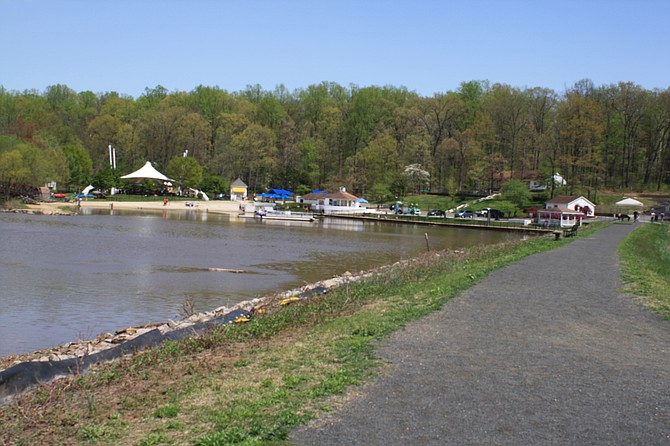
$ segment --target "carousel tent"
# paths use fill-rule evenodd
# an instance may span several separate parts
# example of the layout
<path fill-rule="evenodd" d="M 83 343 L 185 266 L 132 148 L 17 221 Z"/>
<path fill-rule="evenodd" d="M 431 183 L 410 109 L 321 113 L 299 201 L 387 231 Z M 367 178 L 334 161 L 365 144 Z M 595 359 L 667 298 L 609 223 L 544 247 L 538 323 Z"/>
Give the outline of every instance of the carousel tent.
<path fill-rule="evenodd" d="M 172 181 L 167 177 L 158 171 L 152 166 L 151 162 L 147 161 L 143 167 L 136 171 L 124 176 L 119 178 L 126 179 L 138 179 L 143 178 L 150 179 L 154 179 L 166 181 Z"/>
<path fill-rule="evenodd" d="M 640 207 L 644 204 L 639 201 L 632 198 L 626 198 L 622 200 L 615 203 L 617 207 L 618 206 L 636 206 Z"/>

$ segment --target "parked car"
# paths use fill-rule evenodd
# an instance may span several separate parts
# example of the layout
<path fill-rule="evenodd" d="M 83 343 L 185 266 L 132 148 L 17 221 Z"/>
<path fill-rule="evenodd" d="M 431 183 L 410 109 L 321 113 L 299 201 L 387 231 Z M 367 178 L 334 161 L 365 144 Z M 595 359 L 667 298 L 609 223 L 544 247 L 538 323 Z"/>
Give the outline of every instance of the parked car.
<path fill-rule="evenodd" d="M 473 218 L 474 216 L 473 212 L 469 210 L 460 210 L 455 213 L 455 217 L 458 218 Z"/>
<path fill-rule="evenodd" d="M 434 209 L 434 210 L 429 211 L 427 215 L 431 217 L 445 217 L 446 215 L 445 211 L 441 210 Z"/>
<path fill-rule="evenodd" d="M 490 209 L 489 212 L 490 217 L 497 220 L 497 219 L 504 218 L 504 214 L 503 212 L 496 209 Z"/>
<path fill-rule="evenodd" d="M 477 217 L 478 216 L 487 218 L 489 213 L 490 213 L 491 218 L 496 219 L 496 220 L 504 217 L 504 213 L 496 209 L 482 209 L 477 211 L 476 212 Z"/>
<path fill-rule="evenodd" d="M 421 215 L 421 210 L 418 208 L 414 207 L 410 207 L 403 210 L 402 211 L 403 214 L 410 215 Z"/>

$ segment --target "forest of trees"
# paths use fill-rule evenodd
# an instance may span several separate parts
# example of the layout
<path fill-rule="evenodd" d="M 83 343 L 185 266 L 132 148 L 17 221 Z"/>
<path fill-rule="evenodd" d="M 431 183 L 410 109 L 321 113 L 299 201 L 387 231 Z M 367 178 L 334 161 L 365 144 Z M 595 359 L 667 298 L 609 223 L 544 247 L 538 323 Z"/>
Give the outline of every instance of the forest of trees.
<path fill-rule="evenodd" d="M 256 85 L 234 93 L 215 87 L 199 86 L 189 92 L 170 92 L 162 87 L 148 88 L 138 99 L 114 92 L 99 94 L 88 91 L 78 93 L 64 85 L 48 86 L 45 91 L 9 91 L 0 86 L 0 185 L 40 185 L 55 180 L 60 190 L 79 190 L 90 183 L 102 188 L 118 185 L 118 176 L 129 173 L 149 161 L 165 173 L 184 172 L 183 181 L 213 193 L 222 192 L 238 176 L 256 193 L 273 186 L 303 192 L 313 189 L 335 190 L 341 185 L 356 194 L 374 199 L 422 191 L 454 194 L 460 191 L 486 191 L 500 187 L 500 178 L 547 178 L 557 171 L 567 180 L 568 192 L 592 196 L 602 190 L 664 190 L 670 181 L 670 89 L 649 91 L 631 82 L 597 87 L 585 79 L 560 94 L 545 88 L 520 88 L 483 81 L 463 82 L 458 89 L 423 97 L 405 88 L 344 86 L 325 82 L 291 92 L 281 85 L 269 92 Z M 111 171 L 107 146 L 116 148 L 117 171 Z"/>

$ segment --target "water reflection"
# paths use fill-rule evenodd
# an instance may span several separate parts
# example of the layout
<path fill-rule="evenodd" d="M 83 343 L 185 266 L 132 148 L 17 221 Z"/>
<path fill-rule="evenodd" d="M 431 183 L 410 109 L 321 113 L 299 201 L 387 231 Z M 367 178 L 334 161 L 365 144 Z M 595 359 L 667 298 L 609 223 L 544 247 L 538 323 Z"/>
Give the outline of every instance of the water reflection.
<path fill-rule="evenodd" d="M 485 231 L 328 219 L 312 223 L 300 222 L 259 221 L 197 210 L 166 210 L 149 213 L 116 209 L 96 210 L 85 208 L 79 216 L 63 217 L 0 214 L 0 281 L 2 285 L 0 313 L 0 356 L 31 351 L 130 326 L 179 318 L 183 301 L 191 299 L 198 310 L 203 311 L 333 276 L 348 271 L 358 271 L 412 256 L 426 249 L 425 234 L 429 235 L 431 249 L 462 248 L 478 244 L 493 243 L 518 235 Z M 244 273 L 234 273 L 227 270 L 240 270 Z"/>

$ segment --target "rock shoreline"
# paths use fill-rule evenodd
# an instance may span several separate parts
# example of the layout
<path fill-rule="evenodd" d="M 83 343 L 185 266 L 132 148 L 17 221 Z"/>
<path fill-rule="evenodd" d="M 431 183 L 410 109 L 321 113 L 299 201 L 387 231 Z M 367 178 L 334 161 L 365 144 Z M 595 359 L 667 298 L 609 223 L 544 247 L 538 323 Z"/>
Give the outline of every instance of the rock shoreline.
<path fill-rule="evenodd" d="M 5 213 L 23 214 L 32 215 L 54 215 L 71 216 L 76 214 L 71 212 L 64 211 L 58 208 L 46 210 L 40 209 L 27 208 L 29 209 L 0 209 L 0 212 Z"/>
<path fill-rule="evenodd" d="M 107 333 L 101 334 L 90 340 L 76 341 L 26 354 L 13 355 L 0 358 L 0 372 L 15 365 L 27 362 L 54 362 L 89 356 L 112 348 L 132 340 L 153 330 L 158 330 L 162 335 L 216 319 L 240 310 L 252 315 L 261 314 L 298 300 L 324 294 L 344 284 L 358 281 L 372 276 L 384 269 L 390 268 L 406 261 L 400 261 L 393 264 L 355 273 L 346 272 L 339 276 L 263 297 L 240 302 L 230 307 L 223 306 L 210 311 L 197 313 L 177 321 L 169 320 L 165 322 L 125 328 L 118 330 L 113 334 Z"/>
<path fill-rule="evenodd" d="M 252 313 L 258 308 L 271 306 L 282 299 L 313 293 L 315 289 L 328 290 L 347 281 L 357 280 L 368 276 L 371 272 L 362 272 L 355 275 L 348 273 L 336 277 L 272 295 L 241 302 L 231 307 L 220 307 L 213 310 L 192 315 L 181 320 L 126 328 L 118 330 L 114 333 L 103 333 L 90 340 L 76 341 L 30 353 L 0 357 L 0 371 L 24 362 L 52 362 L 85 357 L 110 349 L 156 329 L 164 334 L 218 318 L 237 310 L 244 310 Z M 77 204 L 58 202 L 42 202 L 37 204 L 30 204 L 24 209 L 0 209 L 4 213 L 36 215 L 71 216 L 78 214 L 69 210 Z M 171 203 L 166 207 L 160 202 L 111 202 L 81 201 L 81 207 L 100 208 L 128 209 L 157 210 L 166 209 L 176 211 L 189 210 Z M 200 210 L 213 212 L 230 213 L 237 213 L 239 204 L 234 202 L 220 201 L 216 202 L 203 202 Z"/>
<path fill-rule="evenodd" d="M 74 342 L 24 355 L 10 356 L 0 359 L 0 405 L 4 405 L 23 393 L 32 389 L 36 386 L 47 384 L 59 378 L 77 373 L 84 373 L 94 366 L 151 348 L 157 347 L 167 340 L 177 340 L 201 335 L 209 328 L 219 325 L 248 322 L 256 315 L 269 313 L 283 306 L 316 296 L 323 295 L 340 286 L 374 276 L 385 270 L 410 262 L 410 260 L 402 260 L 396 263 L 353 274 L 348 272 L 338 276 L 301 287 L 263 297 L 241 302 L 232 307 L 220 307 L 214 310 L 196 314 L 176 322 L 171 320 L 164 323 L 122 329 L 113 334 L 102 334 L 89 341 Z"/>

